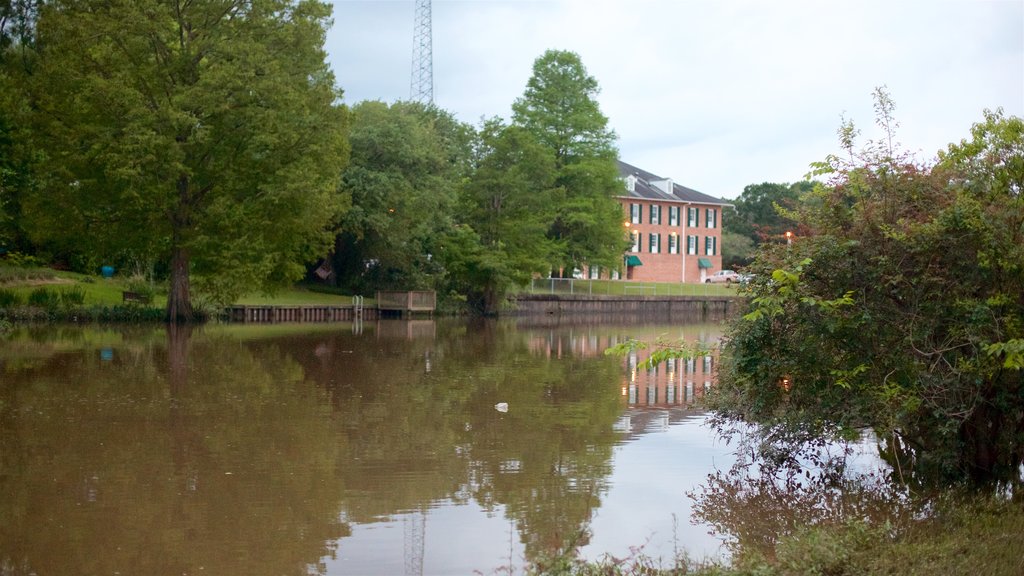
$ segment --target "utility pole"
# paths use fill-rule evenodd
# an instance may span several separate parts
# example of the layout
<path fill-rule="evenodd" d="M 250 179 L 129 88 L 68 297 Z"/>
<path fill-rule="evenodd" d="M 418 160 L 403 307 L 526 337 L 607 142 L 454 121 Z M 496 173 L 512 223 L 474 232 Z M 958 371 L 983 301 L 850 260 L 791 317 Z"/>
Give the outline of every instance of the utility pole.
<path fill-rule="evenodd" d="M 416 0 L 413 39 L 413 48 L 410 99 L 428 105 L 433 103 L 432 43 L 432 23 L 431 0 Z"/>

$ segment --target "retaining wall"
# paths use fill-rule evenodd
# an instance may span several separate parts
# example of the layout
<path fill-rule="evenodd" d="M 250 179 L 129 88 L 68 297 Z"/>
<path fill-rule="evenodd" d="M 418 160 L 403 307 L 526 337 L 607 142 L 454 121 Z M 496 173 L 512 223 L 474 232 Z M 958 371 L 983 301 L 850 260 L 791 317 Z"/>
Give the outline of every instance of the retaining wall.
<path fill-rule="evenodd" d="M 521 294 L 510 298 L 515 310 L 514 315 L 599 315 L 672 316 L 686 314 L 704 314 L 727 315 L 738 309 L 743 297 L 703 296 L 604 296 L 573 294 Z"/>

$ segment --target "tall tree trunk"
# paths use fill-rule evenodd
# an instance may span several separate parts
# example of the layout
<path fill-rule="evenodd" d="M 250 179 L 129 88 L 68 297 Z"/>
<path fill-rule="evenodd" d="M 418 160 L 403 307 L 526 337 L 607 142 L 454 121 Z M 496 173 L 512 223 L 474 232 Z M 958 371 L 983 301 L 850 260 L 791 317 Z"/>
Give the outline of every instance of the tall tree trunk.
<path fill-rule="evenodd" d="M 187 175 L 180 175 L 177 182 L 178 202 L 176 210 L 172 217 L 172 255 L 170 275 L 170 288 L 167 307 L 167 320 L 171 323 L 191 323 L 194 319 L 194 313 L 190 299 L 190 288 L 189 273 L 190 255 L 188 249 L 184 245 L 184 235 L 190 224 L 190 189 L 191 183 Z"/>
<path fill-rule="evenodd" d="M 499 291 L 495 285 L 488 284 L 483 291 L 482 300 L 483 307 L 482 314 L 488 317 L 497 316 L 499 312 L 500 298 Z"/>
<path fill-rule="evenodd" d="M 167 318 L 170 323 L 191 323 L 194 319 L 194 314 L 190 299 L 189 262 L 188 250 L 180 246 L 174 246 L 172 254 L 170 281 L 170 288 L 167 307 Z"/>

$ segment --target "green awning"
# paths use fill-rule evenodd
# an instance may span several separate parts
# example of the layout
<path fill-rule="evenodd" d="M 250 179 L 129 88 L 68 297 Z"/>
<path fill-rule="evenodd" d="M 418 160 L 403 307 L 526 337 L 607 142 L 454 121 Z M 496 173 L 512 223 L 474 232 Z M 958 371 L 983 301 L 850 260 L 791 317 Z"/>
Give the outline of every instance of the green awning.
<path fill-rule="evenodd" d="M 704 269 L 710 269 L 713 267 L 712 263 L 710 259 L 704 258 L 698 258 L 698 264 L 699 268 Z"/>
<path fill-rule="evenodd" d="M 637 256 L 633 255 L 626 255 L 626 266 L 641 266 L 642 264 L 641 260 Z"/>

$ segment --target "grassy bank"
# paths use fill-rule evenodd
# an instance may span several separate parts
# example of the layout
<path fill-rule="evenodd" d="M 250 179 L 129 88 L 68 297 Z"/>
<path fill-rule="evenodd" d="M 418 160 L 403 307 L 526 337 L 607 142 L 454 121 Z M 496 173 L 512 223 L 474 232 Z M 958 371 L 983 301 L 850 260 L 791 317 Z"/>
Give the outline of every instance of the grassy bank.
<path fill-rule="evenodd" d="M 142 293 L 149 297 L 149 303 L 143 306 L 161 309 L 166 308 L 167 292 L 161 287 L 134 279 L 117 276 L 106 278 L 43 268 L 23 268 L 0 266 L 0 308 L 12 305 L 30 305 L 33 293 L 48 292 L 56 294 L 58 298 L 63 294 L 75 294 L 74 299 L 78 305 L 86 307 L 112 307 L 124 304 L 124 292 Z M 311 289 L 301 286 L 294 286 L 272 295 L 252 294 L 238 299 L 237 304 L 254 305 L 351 305 L 351 296 Z"/>
<path fill-rule="evenodd" d="M 626 559 L 608 558 L 598 562 L 583 562 L 569 558 L 554 558 L 531 567 L 526 573 L 534 575 L 597 576 L 664 576 L 685 574 L 696 576 L 852 576 L 873 575 L 932 576 L 938 574 L 976 574 L 990 576 L 1018 576 L 1024 573 L 1024 502 L 997 499 L 973 499 L 965 502 L 939 504 L 931 518 L 916 520 L 907 526 L 873 525 L 860 521 L 839 525 L 810 527 L 779 540 L 772 558 L 760 553 L 747 553 L 741 548 L 730 564 L 693 560 L 683 557 L 669 561 L 647 558 L 641 553 Z"/>

